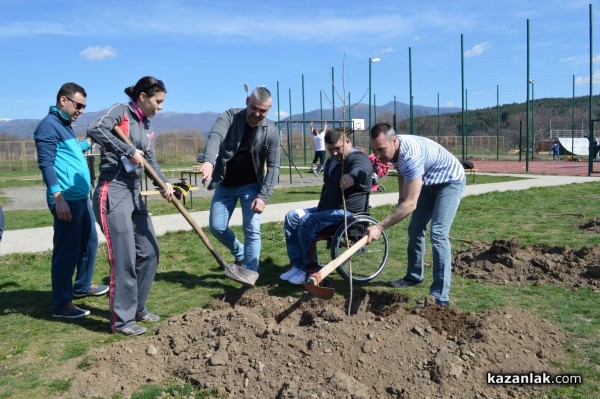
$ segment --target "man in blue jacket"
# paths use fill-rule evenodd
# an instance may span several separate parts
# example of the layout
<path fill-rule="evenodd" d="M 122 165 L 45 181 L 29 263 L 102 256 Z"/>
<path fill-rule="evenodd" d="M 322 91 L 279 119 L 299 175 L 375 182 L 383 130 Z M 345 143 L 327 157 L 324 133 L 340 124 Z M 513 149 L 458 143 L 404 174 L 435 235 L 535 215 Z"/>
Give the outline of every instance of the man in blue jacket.
<path fill-rule="evenodd" d="M 49 113 L 39 124 L 34 133 L 39 165 L 47 190 L 47 204 L 54 218 L 53 252 L 51 269 L 52 289 L 52 316 L 63 318 L 78 318 L 87 316 L 90 312 L 75 306 L 72 302 L 73 298 L 102 295 L 108 293 L 108 286 L 91 284 L 98 243 L 94 216 L 88 196 L 90 189 L 90 174 L 83 152 L 91 148 L 88 140 L 78 141 L 71 125 L 84 111 L 87 94 L 82 87 L 74 83 L 66 83 L 61 86 L 56 98 L 56 105 L 50 107 Z M 76 266 L 77 270 L 74 284 L 72 280 Z"/>

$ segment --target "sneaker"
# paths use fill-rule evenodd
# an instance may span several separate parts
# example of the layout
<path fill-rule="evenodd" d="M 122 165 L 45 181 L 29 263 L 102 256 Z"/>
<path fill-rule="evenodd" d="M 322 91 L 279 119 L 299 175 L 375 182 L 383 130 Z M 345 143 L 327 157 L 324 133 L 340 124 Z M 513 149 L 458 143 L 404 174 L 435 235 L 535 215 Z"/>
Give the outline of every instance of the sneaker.
<path fill-rule="evenodd" d="M 136 321 L 145 322 L 157 322 L 160 320 L 160 316 L 149 312 L 145 312 L 147 313 L 136 315 Z"/>
<path fill-rule="evenodd" d="M 423 281 L 415 281 L 404 278 L 399 280 L 391 282 L 389 286 L 396 288 L 404 288 L 414 286 L 419 286 L 423 285 Z"/>
<path fill-rule="evenodd" d="M 425 300 L 416 301 L 416 306 L 417 308 L 421 308 L 428 307 L 436 305 L 437 306 L 444 306 L 449 307 L 450 305 L 449 301 L 443 301 L 438 299 L 431 295 L 424 299 Z"/>
<path fill-rule="evenodd" d="M 253 287 L 255 286 L 255 283 L 259 276 L 260 275 L 256 272 L 234 264 L 226 266 L 225 270 L 225 275 L 229 278 L 242 284 L 246 286 Z"/>
<path fill-rule="evenodd" d="M 141 335 L 147 332 L 147 328 L 134 324 L 134 325 L 120 329 L 117 329 L 117 332 L 127 336 L 136 336 Z"/>
<path fill-rule="evenodd" d="M 70 302 L 65 305 L 57 312 L 52 312 L 52 316 L 56 318 L 67 318 L 72 319 L 81 318 L 86 316 L 90 314 L 90 311 L 88 310 L 81 309 L 77 307 L 71 302 Z"/>
<path fill-rule="evenodd" d="M 319 172 L 315 170 L 312 170 L 313 174 L 317 177 L 319 177 Z"/>
<path fill-rule="evenodd" d="M 297 272 L 287 280 L 290 283 L 295 285 L 299 285 L 306 281 L 306 270 L 301 269 L 297 269 Z"/>
<path fill-rule="evenodd" d="M 289 270 L 279 276 L 280 278 L 281 279 L 286 281 L 289 280 L 289 279 L 300 271 L 302 270 L 302 269 L 295 267 L 291 267 Z"/>
<path fill-rule="evenodd" d="M 90 296 L 100 296 L 105 294 L 109 291 L 109 287 L 106 285 L 100 285 L 92 284 L 89 289 L 85 292 L 84 293 L 80 293 L 74 292 L 73 295 L 76 298 L 82 298 Z"/>
<path fill-rule="evenodd" d="M 243 267 L 243 261 L 244 263 L 243 259 L 241 260 L 237 260 L 233 263 L 236 265 L 241 267 L 242 265 Z"/>

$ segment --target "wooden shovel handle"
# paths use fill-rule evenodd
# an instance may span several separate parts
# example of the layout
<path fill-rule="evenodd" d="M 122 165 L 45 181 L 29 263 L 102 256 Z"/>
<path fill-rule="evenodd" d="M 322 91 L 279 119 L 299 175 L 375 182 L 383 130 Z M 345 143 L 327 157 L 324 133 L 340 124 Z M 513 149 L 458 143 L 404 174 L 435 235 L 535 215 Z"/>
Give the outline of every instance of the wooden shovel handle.
<path fill-rule="evenodd" d="M 222 268 L 226 268 L 227 266 L 220 254 L 213 247 L 208 238 L 199 225 L 187 210 L 175 196 L 171 196 L 171 201 L 200 237 L 204 244 L 214 257 Z M 143 165 L 146 175 L 162 190 L 167 189 L 166 185 L 149 163 L 144 157 L 143 161 Z M 134 146 L 131 142 L 119 127 L 115 126 L 112 130 L 119 139 L 128 144 Z"/>
<path fill-rule="evenodd" d="M 363 247 L 367 242 L 368 236 L 365 235 L 358 241 L 349 248 L 341 255 L 330 262 L 320 270 L 314 273 L 310 276 L 309 283 L 316 286 L 326 277 L 342 264 L 355 253 Z"/>

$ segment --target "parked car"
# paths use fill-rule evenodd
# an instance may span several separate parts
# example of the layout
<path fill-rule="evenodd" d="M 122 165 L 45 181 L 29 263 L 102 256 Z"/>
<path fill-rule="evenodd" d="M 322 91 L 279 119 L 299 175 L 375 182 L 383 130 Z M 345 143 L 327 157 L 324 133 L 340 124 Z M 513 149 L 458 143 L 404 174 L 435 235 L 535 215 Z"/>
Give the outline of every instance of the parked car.
<path fill-rule="evenodd" d="M 197 155 L 197 162 L 199 163 L 203 163 L 205 160 L 205 156 L 203 152 L 199 152 Z"/>

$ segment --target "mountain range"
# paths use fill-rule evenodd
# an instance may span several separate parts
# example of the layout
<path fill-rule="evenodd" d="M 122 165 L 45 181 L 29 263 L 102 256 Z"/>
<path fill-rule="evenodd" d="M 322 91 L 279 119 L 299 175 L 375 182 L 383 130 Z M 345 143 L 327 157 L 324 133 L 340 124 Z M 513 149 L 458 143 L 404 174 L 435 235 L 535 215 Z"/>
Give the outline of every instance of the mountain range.
<path fill-rule="evenodd" d="M 207 135 L 220 113 L 212 112 L 190 113 L 182 113 L 168 111 L 158 113 L 152 120 L 152 125 L 157 133 L 167 132 L 175 134 L 202 134 Z M 289 118 L 281 118 L 282 122 L 287 119 L 296 120 L 340 120 L 345 117 L 345 119 L 365 119 L 366 124 L 368 119 L 368 105 L 360 103 L 351 105 L 350 111 L 346 107 L 346 115 L 344 116 L 341 108 L 335 110 L 334 116 L 331 109 L 318 109 L 306 112 L 304 116 L 300 114 L 294 114 Z M 0 120 L 0 132 L 21 139 L 31 139 L 34 131 L 41 119 L 14 119 L 12 120 Z M 396 102 L 396 108 L 393 101 L 374 109 L 372 117 L 378 116 L 378 120 L 391 121 L 395 107 L 398 121 L 409 118 L 410 107 L 407 103 Z M 75 131 L 79 135 L 83 135 L 86 126 L 99 116 L 106 112 L 106 110 L 92 112 L 88 111 L 81 115 L 74 124 Z M 438 109 L 434 107 L 429 107 L 418 105 L 413 105 L 413 116 L 437 115 Z M 439 109 L 440 114 L 460 112 L 460 108 L 449 108 L 445 107 Z M 272 108 L 268 117 L 272 120 L 277 121 L 277 110 Z"/>

